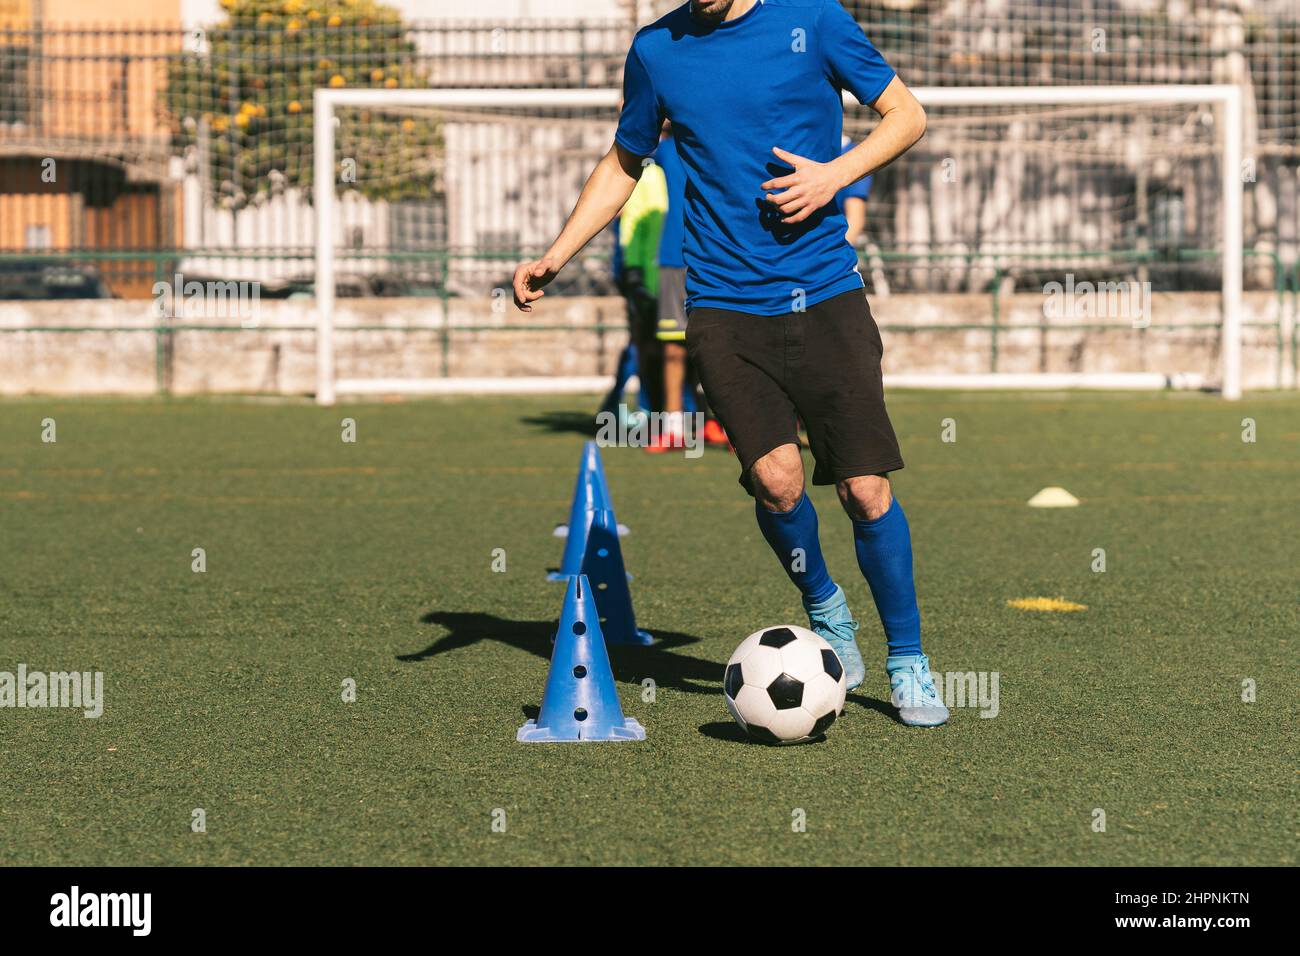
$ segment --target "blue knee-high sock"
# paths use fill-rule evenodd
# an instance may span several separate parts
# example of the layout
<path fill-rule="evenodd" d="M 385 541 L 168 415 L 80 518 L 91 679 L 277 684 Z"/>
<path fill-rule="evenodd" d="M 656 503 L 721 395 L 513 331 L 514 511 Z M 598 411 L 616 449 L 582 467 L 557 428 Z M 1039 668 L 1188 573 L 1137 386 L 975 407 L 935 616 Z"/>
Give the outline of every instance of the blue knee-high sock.
<path fill-rule="evenodd" d="M 913 577 L 912 554 L 909 526 L 901 505 L 895 498 L 886 513 L 875 520 L 853 520 L 855 548 L 859 566 L 870 587 L 886 637 L 889 656 L 921 654 L 920 631 L 920 618 Z"/>
<path fill-rule="evenodd" d="M 786 512 L 771 512 L 756 501 L 756 515 L 760 529 L 792 581 L 810 603 L 822 601 L 832 596 L 836 587 L 827 570 L 820 546 L 817 515 L 814 506 L 805 493 L 794 508 Z"/>

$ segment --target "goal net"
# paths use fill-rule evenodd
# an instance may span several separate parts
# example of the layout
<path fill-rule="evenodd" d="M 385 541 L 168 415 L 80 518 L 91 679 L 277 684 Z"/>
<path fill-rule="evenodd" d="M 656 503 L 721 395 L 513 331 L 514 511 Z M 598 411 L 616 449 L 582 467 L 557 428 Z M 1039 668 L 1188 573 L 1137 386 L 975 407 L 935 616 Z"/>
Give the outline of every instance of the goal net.
<path fill-rule="evenodd" d="M 922 88 L 915 91 L 928 110 L 928 134 L 904 159 L 874 176 L 858 248 L 861 272 L 886 341 L 886 382 L 907 387 L 988 388 L 1114 388 L 1215 387 L 1230 399 L 1241 395 L 1243 252 L 1242 229 L 1242 102 L 1236 86 Z M 338 395 L 599 391 L 608 387 L 628 326 L 611 268 L 617 237 L 607 229 L 561 275 L 534 314 L 517 313 L 511 304 L 510 281 L 516 262 L 539 255 L 560 229 L 595 161 L 611 144 L 620 94 L 613 90 L 321 90 L 315 93 L 314 190 L 318 402 L 332 403 Z M 857 142 L 873 128 L 877 115 L 846 96 L 844 134 Z M 1246 270 L 1247 277 L 1267 289 L 1272 278 Z"/>

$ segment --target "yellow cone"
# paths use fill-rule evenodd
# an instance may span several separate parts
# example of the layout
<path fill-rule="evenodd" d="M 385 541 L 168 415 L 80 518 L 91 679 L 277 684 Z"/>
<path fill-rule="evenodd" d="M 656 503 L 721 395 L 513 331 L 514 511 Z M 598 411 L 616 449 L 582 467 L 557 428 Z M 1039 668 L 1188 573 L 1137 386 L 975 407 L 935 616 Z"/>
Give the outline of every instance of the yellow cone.
<path fill-rule="evenodd" d="M 1012 599 L 1007 601 L 1007 606 L 1023 610 L 1054 612 L 1074 612 L 1086 610 L 1088 606 L 1059 598 L 1035 597 L 1031 598 Z"/>
<path fill-rule="evenodd" d="M 1079 505 L 1079 500 L 1063 488 L 1052 485 L 1041 490 L 1027 502 L 1030 507 L 1044 508 L 1075 507 Z"/>

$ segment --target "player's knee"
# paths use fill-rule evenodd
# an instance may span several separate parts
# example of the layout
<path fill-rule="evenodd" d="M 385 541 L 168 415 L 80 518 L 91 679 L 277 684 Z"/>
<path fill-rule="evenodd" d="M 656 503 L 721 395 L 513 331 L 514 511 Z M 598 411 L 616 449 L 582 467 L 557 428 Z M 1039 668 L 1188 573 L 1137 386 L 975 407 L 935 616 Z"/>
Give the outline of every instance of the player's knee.
<path fill-rule="evenodd" d="M 763 507 L 772 512 L 784 512 L 793 509 L 798 503 L 803 493 L 804 483 L 802 459 L 796 446 L 788 445 L 779 447 L 766 455 L 753 465 L 750 471 L 750 484 L 756 498 Z"/>
<path fill-rule="evenodd" d="M 864 520 L 874 520 L 882 516 L 889 510 L 892 500 L 890 483 L 887 477 L 879 475 L 855 476 L 837 482 L 837 490 L 842 504 L 846 512 L 855 519 Z"/>
<path fill-rule="evenodd" d="M 785 479 L 777 481 L 769 479 L 766 483 L 754 482 L 755 496 L 762 506 L 772 512 L 781 513 L 790 511 L 797 506 L 803 493 L 802 477 L 798 479 Z"/>

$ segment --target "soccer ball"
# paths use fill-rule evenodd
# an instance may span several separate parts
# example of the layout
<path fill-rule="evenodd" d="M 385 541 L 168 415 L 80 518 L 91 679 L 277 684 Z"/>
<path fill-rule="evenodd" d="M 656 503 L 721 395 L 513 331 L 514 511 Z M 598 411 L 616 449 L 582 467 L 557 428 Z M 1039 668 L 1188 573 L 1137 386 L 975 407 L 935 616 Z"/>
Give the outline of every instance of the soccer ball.
<path fill-rule="evenodd" d="M 847 688 L 843 667 L 835 652 L 823 638 L 802 626 L 784 625 L 759 630 L 747 637 L 731 656 L 724 673 L 724 695 L 729 711 L 752 740 L 771 744 L 795 743 L 822 736 L 843 710 Z"/>

